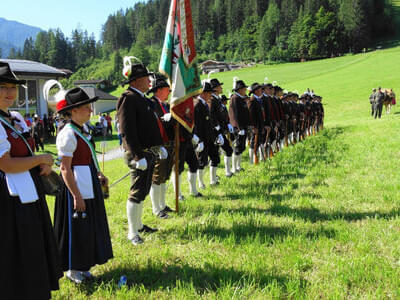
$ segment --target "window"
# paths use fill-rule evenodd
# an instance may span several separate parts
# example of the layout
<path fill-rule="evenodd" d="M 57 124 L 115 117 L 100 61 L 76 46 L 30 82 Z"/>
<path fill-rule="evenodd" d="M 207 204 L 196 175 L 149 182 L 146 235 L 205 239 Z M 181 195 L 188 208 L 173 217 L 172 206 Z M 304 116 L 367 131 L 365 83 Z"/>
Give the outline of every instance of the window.
<path fill-rule="evenodd" d="M 28 93 L 28 108 L 30 113 L 33 114 L 37 112 L 38 100 L 37 85 L 37 81 L 35 80 L 29 80 L 27 81 Z M 17 110 L 25 112 L 26 108 L 26 90 L 23 85 L 19 85 L 17 98 L 11 110 Z"/>

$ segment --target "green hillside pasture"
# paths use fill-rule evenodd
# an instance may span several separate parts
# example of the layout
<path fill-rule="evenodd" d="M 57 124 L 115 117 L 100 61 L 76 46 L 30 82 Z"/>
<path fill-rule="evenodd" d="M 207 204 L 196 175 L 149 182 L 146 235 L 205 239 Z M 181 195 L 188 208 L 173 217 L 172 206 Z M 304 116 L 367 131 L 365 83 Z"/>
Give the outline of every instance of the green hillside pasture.
<path fill-rule="evenodd" d="M 400 48 L 313 62 L 239 70 L 234 73 L 249 84 L 267 76 L 288 89 L 303 91 L 309 86 L 324 97 L 326 108 L 326 129 L 317 135 L 286 149 L 271 161 L 254 166 L 249 166 L 246 155 L 244 164 L 245 172 L 230 179 L 225 179 L 222 167 L 218 170 L 222 183 L 214 189 L 206 188 L 202 199 L 189 197 L 185 173 L 182 186 L 186 200 L 181 204 L 182 211 L 168 220 L 160 220 L 152 216 L 150 199 L 145 200 L 144 223 L 160 228 L 158 233 L 145 236 L 145 244 L 135 248 L 126 240 L 127 226 L 125 208 L 129 185 L 129 179 L 111 190 L 111 197 L 106 203 L 115 258 L 107 264 L 93 268 L 97 280 L 78 287 L 63 278 L 60 291 L 53 293 L 54 299 L 199 299 L 268 299 L 272 298 L 311 299 L 395 299 L 400 297 L 400 238 L 399 197 L 400 167 L 399 114 L 394 113 L 379 120 L 371 119 L 368 98 L 371 88 L 379 85 L 396 88 L 399 84 L 398 67 Z M 112 182 L 128 171 L 121 159 L 106 163 L 106 173 Z M 230 89 L 233 73 L 220 73 L 217 77 L 225 82 L 224 89 Z M 128 286 L 118 289 L 118 280 L 121 275 L 128 276 Z M 167 201 L 173 207 L 172 187 L 169 183 Z"/>

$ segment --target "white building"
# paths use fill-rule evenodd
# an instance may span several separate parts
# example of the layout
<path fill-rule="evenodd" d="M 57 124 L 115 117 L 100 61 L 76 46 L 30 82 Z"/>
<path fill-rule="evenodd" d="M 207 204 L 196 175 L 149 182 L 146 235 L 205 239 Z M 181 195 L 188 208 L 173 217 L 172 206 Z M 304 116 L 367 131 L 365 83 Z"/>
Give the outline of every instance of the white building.
<path fill-rule="evenodd" d="M 115 110 L 118 98 L 107 93 L 99 88 L 105 88 L 109 87 L 109 83 L 105 80 L 80 80 L 74 82 L 74 85 L 78 86 L 86 92 L 91 99 L 96 96 L 100 99 L 92 104 L 93 114 L 97 115 L 101 113 L 109 112 Z"/>
<path fill-rule="evenodd" d="M 22 115 L 28 112 L 32 114 L 36 113 L 43 117 L 44 114 L 48 114 L 48 106 L 43 94 L 43 86 L 47 80 L 54 79 L 59 80 L 66 77 L 68 75 L 56 68 L 37 62 L 25 60 L 11 59 L 0 59 L 0 60 L 8 63 L 11 69 L 20 80 L 27 80 L 27 90 L 23 86 L 19 86 L 18 94 L 16 102 L 12 109 L 20 111 Z"/>

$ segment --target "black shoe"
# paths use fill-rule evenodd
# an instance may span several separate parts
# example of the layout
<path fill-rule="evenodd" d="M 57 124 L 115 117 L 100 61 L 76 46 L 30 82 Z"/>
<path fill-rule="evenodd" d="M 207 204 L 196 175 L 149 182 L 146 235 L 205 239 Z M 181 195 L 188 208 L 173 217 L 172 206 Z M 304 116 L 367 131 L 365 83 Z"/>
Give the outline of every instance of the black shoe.
<path fill-rule="evenodd" d="M 164 219 L 168 219 L 169 217 L 169 215 L 164 211 L 160 211 L 157 215 L 158 218 Z"/>
<path fill-rule="evenodd" d="M 233 173 L 228 174 L 230 175 L 224 175 L 228 178 L 229 178 L 233 176 Z"/>
<path fill-rule="evenodd" d="M 135 236 L 130 240 L 132 244 L 136 246 L 136 245 L 143 244 L 144 242 L 142 238 L 138 235 Z"/>
<path fill-rule="evenodd" d="M 220 184 L 218 180 L 216 183 L 212 184 L 209 185 L 211 186 L 216 186 Z"/>
<path fill-rule="evenodd" d="M 142 229 L 138 230 L 141 234 L 143 232 L 146 233 L 153 233 L 158 231 L 158 229 L 149 227 L 149 226 L 143 224 L 143 225 Z"/>
<path fill-rule="evenodd" d="M 173 212 L 175 211 L 173 210 L 168 206 L 166 206 L 162 211 L 166 213 Z"/>
<path fill-rule="evenodd" d="M 203 196 L 199 191 L 197 194 L 192 197 L 198 198 L 203 197 Z"/>

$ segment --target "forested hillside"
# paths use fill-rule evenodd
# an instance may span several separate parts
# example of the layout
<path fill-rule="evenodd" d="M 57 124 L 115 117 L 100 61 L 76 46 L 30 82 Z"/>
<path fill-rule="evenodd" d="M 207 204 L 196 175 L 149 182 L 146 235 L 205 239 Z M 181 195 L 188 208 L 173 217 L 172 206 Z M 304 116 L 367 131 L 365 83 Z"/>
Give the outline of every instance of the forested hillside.
<path fill-rule="evenodd" d="M 215 0 L 192 0 L 193 19 L 200 61 L 207 59 L 214 59 L 228 61 L 250 61 L 263 62 L 308 60 L 342 55 L 346 53 L 357 53 L 369 48 L 375 39 L 394 34 L 394 26 L 392 20 L 392 6 L 390 0 Z M 58 29 L 40 33 L 35 41 L 28 39 L 22 51 L 13 53 L 12 57 L 19 57 L 40 61 L 57 67 L 70 69 L 77 72 L 72 79 L 76 79 L 101 76 L 115 83 L 119 82 L 122 56 L 129 53 L 140 58 L 153 69 L 157 69 L 169 8 L 170 0 L 149 0 L 124 11 L 118 11 L 106 19 L 103 28 L 102 40 L 97 42 L 85 32 L 75 30 L 70 40 Z"/>

